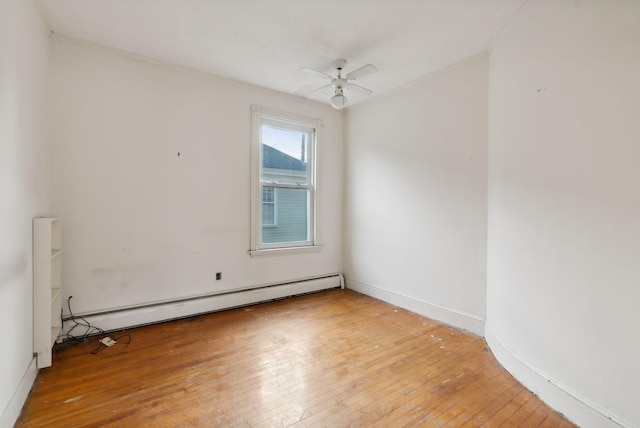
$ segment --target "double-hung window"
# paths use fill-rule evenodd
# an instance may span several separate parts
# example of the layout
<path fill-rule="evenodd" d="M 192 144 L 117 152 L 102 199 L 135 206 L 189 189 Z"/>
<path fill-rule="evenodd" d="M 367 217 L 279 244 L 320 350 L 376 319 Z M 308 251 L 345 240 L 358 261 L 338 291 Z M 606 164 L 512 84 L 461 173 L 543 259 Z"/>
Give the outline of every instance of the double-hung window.
<path fill-rule="evenodd" d="M 293 252 L 313 251 L 318 249 L 317 189 L 316 185 L 317 165 L 317 142 L 321 121 L 254 106 L 253 110 L 252 195 L 252 219 L 251 252 L 252 256 Z"/>

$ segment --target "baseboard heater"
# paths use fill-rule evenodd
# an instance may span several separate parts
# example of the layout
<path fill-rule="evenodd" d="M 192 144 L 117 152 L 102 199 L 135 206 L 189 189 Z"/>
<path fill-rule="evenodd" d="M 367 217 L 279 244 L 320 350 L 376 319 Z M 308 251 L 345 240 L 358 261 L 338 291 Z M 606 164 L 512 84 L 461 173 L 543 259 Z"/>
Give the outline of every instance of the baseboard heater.
<path fill-rule="evenodd" d="M 81 316 L 94 326 L 98 327 L 106 332 L 135 327 L 229 309 L 251 305 L 274 300 L 335 288 L 345 288 L 343 275 L 338 273 L 325 276 L 306 278 L 293 281 L 271 284 L 251 288 L 228 291 L 221 293 L 209 294 L 152 303 L 98 312 L 79 314 L 73 314 L 77 317 Z M 66 322 L 63 326 L 61 336 L 65 338 L 71 323 Z"/>

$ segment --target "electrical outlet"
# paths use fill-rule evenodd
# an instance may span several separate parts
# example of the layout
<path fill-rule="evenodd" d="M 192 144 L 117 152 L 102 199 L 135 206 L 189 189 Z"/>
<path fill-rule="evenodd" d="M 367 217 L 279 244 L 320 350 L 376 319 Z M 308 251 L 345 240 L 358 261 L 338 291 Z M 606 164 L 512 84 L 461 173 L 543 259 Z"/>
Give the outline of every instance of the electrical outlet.
<path fill-rule="evenodd" d="M 221 280 L 222 278 L 222 274 L 221 272 L 217 272 L 216 275 L 216 280 Z"/>

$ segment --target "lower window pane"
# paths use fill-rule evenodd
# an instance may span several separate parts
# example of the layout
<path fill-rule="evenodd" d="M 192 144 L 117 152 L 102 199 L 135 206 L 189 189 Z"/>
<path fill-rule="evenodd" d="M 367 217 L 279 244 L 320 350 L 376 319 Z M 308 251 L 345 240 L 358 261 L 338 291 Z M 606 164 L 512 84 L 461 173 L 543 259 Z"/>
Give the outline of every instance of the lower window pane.
<path fill-rule="evenodd" d="M 308 189 L 277 188 L 275 189 L 278 208 L 276 212 L 275 226 L 271 226 L 265 223 L 262 224 L 262 243 L 267 244 L 287 242 L 303 242 L 309 240 L 309 206 Z"/>

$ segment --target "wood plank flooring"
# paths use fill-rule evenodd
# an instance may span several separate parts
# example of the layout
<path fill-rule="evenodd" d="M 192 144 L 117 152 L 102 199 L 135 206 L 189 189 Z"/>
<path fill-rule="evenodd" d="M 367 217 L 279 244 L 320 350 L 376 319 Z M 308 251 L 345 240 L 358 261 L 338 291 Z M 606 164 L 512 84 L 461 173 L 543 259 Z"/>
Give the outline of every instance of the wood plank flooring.
<path fill-rule="evenodd" d="M 573 425 L 548 407 L 507 373 L 497 362 L 482 339 L 369 297 L 347 290 L 332 290 L 304 296 L 129 330 L 130 345 L 116 345 L 94 355 L 89 352 L 98 346 L 98 337 L 91 338 L 87 343 L 55 350 L 53 366 L 40 371 L 16 427 L 439 427 L 569 427 Z"/>

